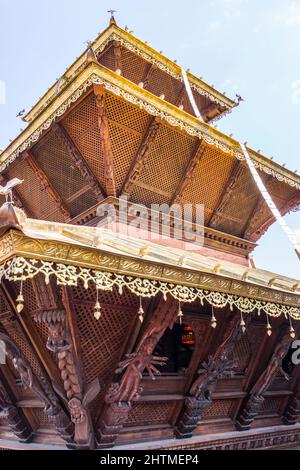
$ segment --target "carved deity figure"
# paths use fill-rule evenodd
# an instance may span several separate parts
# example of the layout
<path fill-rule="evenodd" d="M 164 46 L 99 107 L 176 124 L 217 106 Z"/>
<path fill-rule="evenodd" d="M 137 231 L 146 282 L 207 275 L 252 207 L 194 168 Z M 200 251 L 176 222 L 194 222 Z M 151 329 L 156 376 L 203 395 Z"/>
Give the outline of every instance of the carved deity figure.
<path fill-rule="evenodd" d="M 172 328 L 174 324 L 177 314 L 178 305 L 174 299 L 168 304 L 163 302 L 158 308 L 155 315 L 151 320 L 134 353 L 127 355 L 125 360 L 120 363 L 118 368 L 116 374 L 124 373 L 120 383 L 111 385 L 105 398 L 107 404 L 127 402 L 128 403 L 139 398 L 143 390 L 141 382 L 143 372 L 147 370 L 153 381 L 160 373 L 156 366 L 164 366 L 168 358 L 153 355 L 154 350 L 167 328 Z"/>

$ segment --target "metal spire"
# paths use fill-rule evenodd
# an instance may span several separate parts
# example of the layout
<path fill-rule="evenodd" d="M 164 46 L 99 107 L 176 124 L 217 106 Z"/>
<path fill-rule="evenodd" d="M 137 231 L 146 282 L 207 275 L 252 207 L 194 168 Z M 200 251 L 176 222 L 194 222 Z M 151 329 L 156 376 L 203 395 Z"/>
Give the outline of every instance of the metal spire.
<path fill-rule="evenodd" d="M 115 24 L 116 24 L 116 21 L 114 15 L 117 11 L 112 9 L 110 10 L 108 10 L 107 13 L 109 13 L 111 16 L 110 21 L 110 25 Z"/>

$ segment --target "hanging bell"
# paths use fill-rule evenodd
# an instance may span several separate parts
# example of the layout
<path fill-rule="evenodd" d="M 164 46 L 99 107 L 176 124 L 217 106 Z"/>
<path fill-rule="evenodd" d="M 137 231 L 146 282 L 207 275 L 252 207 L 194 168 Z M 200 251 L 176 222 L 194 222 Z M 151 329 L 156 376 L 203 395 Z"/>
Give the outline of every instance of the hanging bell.
<path fill-rule="evenodd" d="M 143 323 L 144 321 L 144 313 L 145 313 L 143 308 L 142 305 L 141 305 L 138 312 L 140 322 Z"/>
<path fill-rule="evenodd" d="M 217 327 L 217 320 L 214 314 L 214 312 L 212 313 L 211 322 L 211 327 L 214 329 L 218 328 Z"/>
<path fill-rule="evenodd" d="M 24 297 L 22 293 L 20 293 L 17 298 L 17 304 L 16 308 L 18 313 L 21 313 L 23 311 L 24 307 Z"/>
<path fill-rule="evenodd" d="M 295 339 L 296 335 L 295 331 L 292 325 L 291 324 L 290 331 L 290 337 L 293 339 Z"/>
<path fill-rule="evenodd" d="M 183 312 L 181 308 L 181 305 L 179 304 L 178 316 L 180 325 L 182 325 L 182 321 L 184 314 L 183 316 Z"/>
<path fill-rule="evenodd" d="M 101 313 L 102 315 L 101 311 L 101 309 L 102 311 L 101 306 L 99 301 L 97 301 L 94 308 L 94 316 L 96 320 L 99 320 L 101 317 Z"/>

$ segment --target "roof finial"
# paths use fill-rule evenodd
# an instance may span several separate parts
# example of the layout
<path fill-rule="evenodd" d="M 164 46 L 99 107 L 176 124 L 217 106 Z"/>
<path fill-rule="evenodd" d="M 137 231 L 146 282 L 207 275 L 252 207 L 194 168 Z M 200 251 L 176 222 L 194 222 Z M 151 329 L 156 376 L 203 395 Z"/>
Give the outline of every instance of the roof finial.
<path fill-rule="evenodd" d="M 110 25 L 116 25 L 116 21 L 114 15 L 117 11 L 112 9 L 110 10 L 108 10 L 107 13 L 109 13 L 111 16 L 110 21 Z"/>

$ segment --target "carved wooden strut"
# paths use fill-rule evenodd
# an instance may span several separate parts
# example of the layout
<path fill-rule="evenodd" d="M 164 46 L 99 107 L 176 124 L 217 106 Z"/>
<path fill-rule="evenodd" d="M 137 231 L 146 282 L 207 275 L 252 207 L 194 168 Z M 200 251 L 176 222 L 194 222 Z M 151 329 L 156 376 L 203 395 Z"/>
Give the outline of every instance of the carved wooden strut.
<path fill-rule="evenodd" d="M 89 449 L 94 448 L 94 431 L 88 405 L 98 394 L 100 390 L 98 380 L 89 386 L 85 386 L 75 354 L 68 326 L 66 312 L 63 308 L 57 309 L 58 300 L 51 294 L 47 296 L 44 291 L 51 290 L 50 286 L 43 286 L 43 282 L 36 282 L 36 289 L 39 293 L 39 298 L 43 300 L 44 306 L 51 304 L 55 302 L 56 308 L 49 310 L 43 310 L 37 313 L 35 317 L 36 322 L 45 324 L 48 330 L 47 349 L 57 354 L 59 368 L 63 384 L 63 389 L 60 388 L 58 384 L 55 384 L 55 390 L 65 402 L 70 413 L 71 419 L 75 426 L 75 431 L 74 440 L 78 449 Z"/>
<path fill-rule="evenodd" d="M 66 442 L 71 444 L 73 441 L 74 428 L 68 417 L 64 411 L 58 399 L 46 377 L 41 375 L 39 376 L 33 371 L 29 364 L 16 345 L 5 333 L 0 332 L 0 340 L 3 341 L 6 347 L 6 356 L 14 368 L 20 379 L 22 387 L 30 389 L 35 395 L 44 405 L 44 411 L 53 421 L 57 430 L 61 436 Z"/>
<path fill-rule="evenodd" d="M 250 397 L 245 402 L 240 411 L 236 421 L 236 428 L 241 431 L 249 430 L 261 407 L 265 399 L 264 395 L 277 373 L 279 368 L 280 368 L 286 380 L 289 380 L 289 378 L 282 369 L 282 362 L 286 355 L 290 347 L 291 341 L 290 335 L 286 334 L 276 348 L 266 368 L 261 375 L 252 388 L 250 393 Z"/>
<path fill-rule="evenodd" d="M 120 363 L 116 371 L 117 375 L 123 373 L 121 380 L 111 385 L 105 397 L 106 405 L 100 419 L 98 434 L 98 443 L 99 447 L 109 447 L 113 446 L 124 424 L 127 420 L 133 401 L 137 401 L 140 397 L 143 391 L 141 383 L 143 371 L 147 370 L 154 381 L 156 375 L 161 375 L 156 367 L 165 364 L 167 358 L 152 355 L 159 341 L 168 327 L 172 329 L 178 312 L 178 301 L 169 298 L 166 302 L 162 300 L 148 324 L 136 348 L 134 353 L 127 355 L 126 359 Z"/>
<path fill-rule="evenodd" d="M 109 125 L 107 115 L 105 100 L 106 93 L 104 87 L 98 85 L 94 85 L 94 91 L 96 99 L 96 103 L 98 115 L 98 126 L 100 133 L 104 156 L 104 167 L 105 187 L 107 196 L 111 196 L 116 197 L 116 186 L 114 170 L 114 164 L 112 146 L 109 130 Z"/>
<path fill-rule="evenodd" d="M 203 411 L 212 404 L 213 400 L 212 395 L 216 387 L 219 380 L 226 377 L 231 377 L 234 372 L 235 365 L 230 358 L 237 341 L 240 339 L 243 333 L 240 324 L 240 317 L 236 314 L 225 333 L 222 344 L 218 348 L 213 356 L 209 356 L 208 360 L 202 363 L 198 372 L 199 376 L 192 385 L 188 397 L 186 397 L 183 409 L 178 419 L 175 431 L 175 435 L 177 439 L 191 438 L 194 431 L 202 417 Z M 251 317 L 247 316 L 246 323 L 250 322 Z"/>
<path fill-rule="evenodd" d="M 30 442 L 32 438 L 33 434 L 33 430 L 21 410 L 19 410 L 15 404 L 10 390 L 8 390 L 8 385 L 1 371 L 0 372 L 0 419 L 3 419 L 7 421 L 10 429 L 20 442 Z"/>

